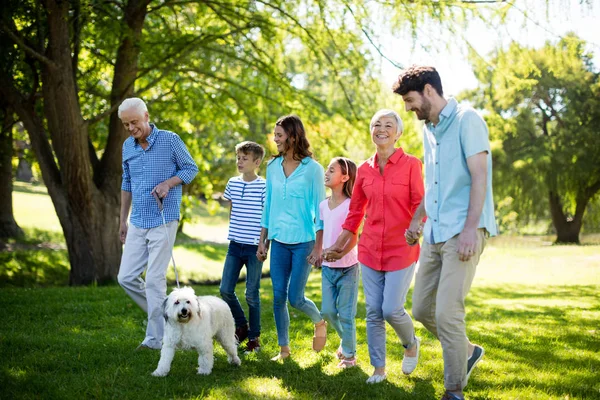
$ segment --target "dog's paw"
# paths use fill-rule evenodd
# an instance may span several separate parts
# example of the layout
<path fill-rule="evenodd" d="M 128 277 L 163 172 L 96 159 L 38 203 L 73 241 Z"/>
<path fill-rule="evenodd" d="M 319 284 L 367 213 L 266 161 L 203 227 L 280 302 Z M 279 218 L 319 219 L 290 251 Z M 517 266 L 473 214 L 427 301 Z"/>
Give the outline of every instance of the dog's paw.
<path fill-rule="evenodd" d="M 197 373 L 197 374 L 202 375 L 210 375 L 212 371 L 212 369 L 198 368 Z"/>
<path fill-rule="evenodd" d="M 228 361 L 230 362 L 228 363 L 238 366 L 242 365 L 241 364 L 241 359 L 237 356 L 233 357 L 230 357 Z"/>
<path fill-rule="evenodd" d="M 151 375 L 155 377 L 163 377 L 168 375 L 168 371 L 161 371 L 157 369 L 158 370 L 153 371 Z"/>

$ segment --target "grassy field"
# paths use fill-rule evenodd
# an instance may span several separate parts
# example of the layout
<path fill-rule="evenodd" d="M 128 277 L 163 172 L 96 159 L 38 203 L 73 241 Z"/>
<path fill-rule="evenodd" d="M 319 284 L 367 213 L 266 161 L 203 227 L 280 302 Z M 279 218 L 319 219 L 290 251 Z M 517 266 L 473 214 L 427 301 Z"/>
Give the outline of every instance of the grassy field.
<path fill-rule="evenodd" d="M 0 252 L 0 285 L 0 308 L 3 322 L 0 326 L 0 398 L 14 399 L 45 398 L 52 399 L 109 398 L 246 399 L 436 399 L 443 394 L 443 366 L 440 344 L 417 323 L 417 334 L 423 338 L 420 365 L 412 376 L 406 377 L 400 371 L 402 349 L 395 335 L 388 328 L 388 382 L 373 386 L 363 383 L 371 372 L 366 343 L 364 295 L 360 294 L 358 312 L 358 368 L 342 371 L 337 369 L 333 353 L 339 341 L 331 331 L 326 350 L 318 354 L 310 350 L 312 329 L 308 318 L 291 309 L 291 332 L 292 360 L 279 365 L 268 360 L 278 352 L 272 310 L 272 290 L 269 279 L 262 280 L 262 352 L 242 357 L 242 366 L 238 368 L 227 365 L 224 352 L 217 346 L 215 368 L 209 377 L 195 375 L 197 356 L 192 352 L 178 352 L 168 378 L 154 378 L 150 376 L 160 358 L 158 352 L 133 352 L 144 335 L 145 316 L 118 286 L 78 288 L 38 286 L 59 282 L 66 256 L 59 230 L 38 227 L 42 219 L 52 225 L 49 215 L 27 221 L 19 211 L 28 196 L 33 196 L 31 206 L 37 206 L 48 197 L 26 187 L 17 192 L 17 220 L 34 238 L 10 243 L 11 251 Z M 471 340 L 484 346 L 487 354 L 471 377 L 466 393 L 469 399 L 599 399 L 600 392 L 600 236 L 588 236 L 584 246 L 553 246 L 549 237 L 497 238 L 490 241 L 482 257 L 468 301 L 468 333 Z M 222 215 L 214 218 L 201 214 L 200 219 L 179 237 L 176 255 L 178 264 L 221 266 L 226 247 L 203 235 L 214 235 L 223 230 Z M 320 274 L 314 270 L 307 285 L 307 295 L 320 305 Z M 217 294 L 218 287 L 194 285 L 198 294 Z M 33 260 L 43 262 L 27 274 L 18 271 L 19 266 L 30 265 Z M 28 288 L 17 288 L 19 273 Z M 243 297 L 243 287 L 238 287 L 238 296 Z M 16 271 L 9 277 L 9 267 Z"/>

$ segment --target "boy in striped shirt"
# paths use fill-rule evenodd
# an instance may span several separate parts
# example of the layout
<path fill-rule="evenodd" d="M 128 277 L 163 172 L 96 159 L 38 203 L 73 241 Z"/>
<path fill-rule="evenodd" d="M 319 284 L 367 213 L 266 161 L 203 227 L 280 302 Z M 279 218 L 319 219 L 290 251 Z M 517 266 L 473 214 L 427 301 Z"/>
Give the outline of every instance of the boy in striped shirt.
<path fill-rule="evenodd" d="M 256 256 L 261 229 L 260 223 L 265 199 L 266 187 L 266 181 L 256 173 L 261 163 L 265 153 L 264 148 L 255 142 L 246 141 L 236 145 L 237 167 L 241 175 L 233 177 L 228 181 L 223 198 L 231 202 L 229 231 L 228 238 L 230 242 L 224 267 L 220 289 L 221 297 L 228 303 L 236 324 L 236 337 L 240 344 L 248 337 L 246 348 L 247 352 L 258 351 L 260 347 L 260 281 L 262 273 L 262 263 Z M 245 295 L 249 311 L 249 325 L 240 303 L 235 293 L 235 287 L 240 275 L 241 269 L 246 265 L 246 288 Z"/>

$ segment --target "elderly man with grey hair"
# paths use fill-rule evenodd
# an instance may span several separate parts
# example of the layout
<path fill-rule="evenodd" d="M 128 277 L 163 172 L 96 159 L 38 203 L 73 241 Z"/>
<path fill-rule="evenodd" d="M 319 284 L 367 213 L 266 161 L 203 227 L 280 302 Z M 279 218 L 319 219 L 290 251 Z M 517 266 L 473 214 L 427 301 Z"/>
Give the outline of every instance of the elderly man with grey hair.
<path fill-rule="evenodd" d="M 402 121 L 399 115 L 392 110 L 383 109 L 377 112 L 371 120 L 371 138 L 376 148 L 376 154 L 359 166 L 347 218 L 343 226 L 343 231 L 334 245 L 324 251 L 323 258 L 334 261 L 349 239 L 356 234 L 364 218 L 364 226 L 358 247 L 358 257 L 361 267 L 367 312 L 367 336 L 370 359 L 374 372 L 366 383 L 379 383 L 386 379 L 386 321 L 392 326 L 404 347 L 402 370 L 404 374 L 411 374 L 417 366 L 419 350 L 419 340 L 415 335 L 412 319 L 404 307 L 408 290 L 414 274 L 416 262 L 419 256 L 419 246 L 412 247 L 407 244 L 404 235 L 423 196 L 424 190 L 421 161 L 395 145 L 403 132 Z"/>
<path fill-rule="evenodd" d="M 140 98 L 128 98 L 122 102 L 118 110 L 118 115 L 130 136 L 124 141 L 122 151 L 122 165 L 123 169 L 121 193 L 120 238 L 124 247 L 118 278 L 119 283 L 127 293 L 148 315 L 148 320 L 145 338 L 137 348 L 161 349 L 164 327 L 164 319 L 161 308 L 166 295 L 166 274 L 180 216 L 180 207 L 182 195 L 182 183 L 189 184 L 197 174 L 198 167 L 180 137 L 175 133 L 159 129 L 155 125 L 150 123 L 146 105 Z M 163 219 L 154 195 L 162 199 L 165 227 L 161 227 Z M 146 270 L 146 281 L 140 277 Z M 129 227 L 128 220 L 130 208 L 132 209 Z"/>

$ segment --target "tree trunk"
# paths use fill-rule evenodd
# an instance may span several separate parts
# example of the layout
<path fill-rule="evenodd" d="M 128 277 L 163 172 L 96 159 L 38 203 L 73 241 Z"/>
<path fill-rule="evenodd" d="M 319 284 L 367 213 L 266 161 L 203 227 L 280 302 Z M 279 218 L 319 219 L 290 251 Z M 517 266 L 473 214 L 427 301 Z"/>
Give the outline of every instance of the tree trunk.
<path fill-rule="evenodd" d="M 564 212 L 560 196 L 555 191 L 549 191 L 549 200 L 551 212 L 552 222 L 555 228 L 557 235 L 556 243 L 575 244 L 580 244 L 579 235 L 581 230 L 583 219 L 583 215 L 589 199 L 585 200 L 583 199 L 577 201 L 577 210 L 574 218 L 568 220 Z"/>
<path fill-rule="evenodd" d="M 111 115 L 111 127 L 102 160 L 98 160 L 94 148 L 89 139 L 87 122 L 83 120 L 78 100 L 75 69 L 76 65 L 71 54 L 71 37 L 69 11 L 70 4 L 66 1 L 48 0 L 43 3 L 47 19 L 47 30 L 46 47 L 43 53 L 39 52 L 35 56 L 39 61 L 38 66 L 42 84 L 43 108 L 35 102 L 40 96 L 26 96 L 18 90 L 11 74 L 0 74 L 0 91 L 22 120 L 28 133 L 42 172 L 42 177 L 52 200 L 65 237 L 69 255 L 71 285 L 87 285 L 95 282 L 102 283 L 115 279 L 118 273 L 121 255 L 121 244 L 119 238 L 121 147 L 125 134 L 115 115 Z M 110 101 L 116 105 L 127 95 L 132 95 L 137 74 L 138 46 L 149 0 L 129 0 L 125 9 L 125 29 L 115 65 L 115 80 Z M 38 111 L 43 109 L 43 117 Z"/>
<path fill-rule="evenodd" d="M 23 236 L 23 232 L 16 222 L 13 215 L 12 194 L 13 190 L 12 181 L 12 156 L 13 152 L 12 141 L 12 128 L 14 123 L 13 112 L 5 107 L 2 107 L 3 120 L 2 123 L 2 128 L 0 132 L 0 222 L 0 239 Z"/>

